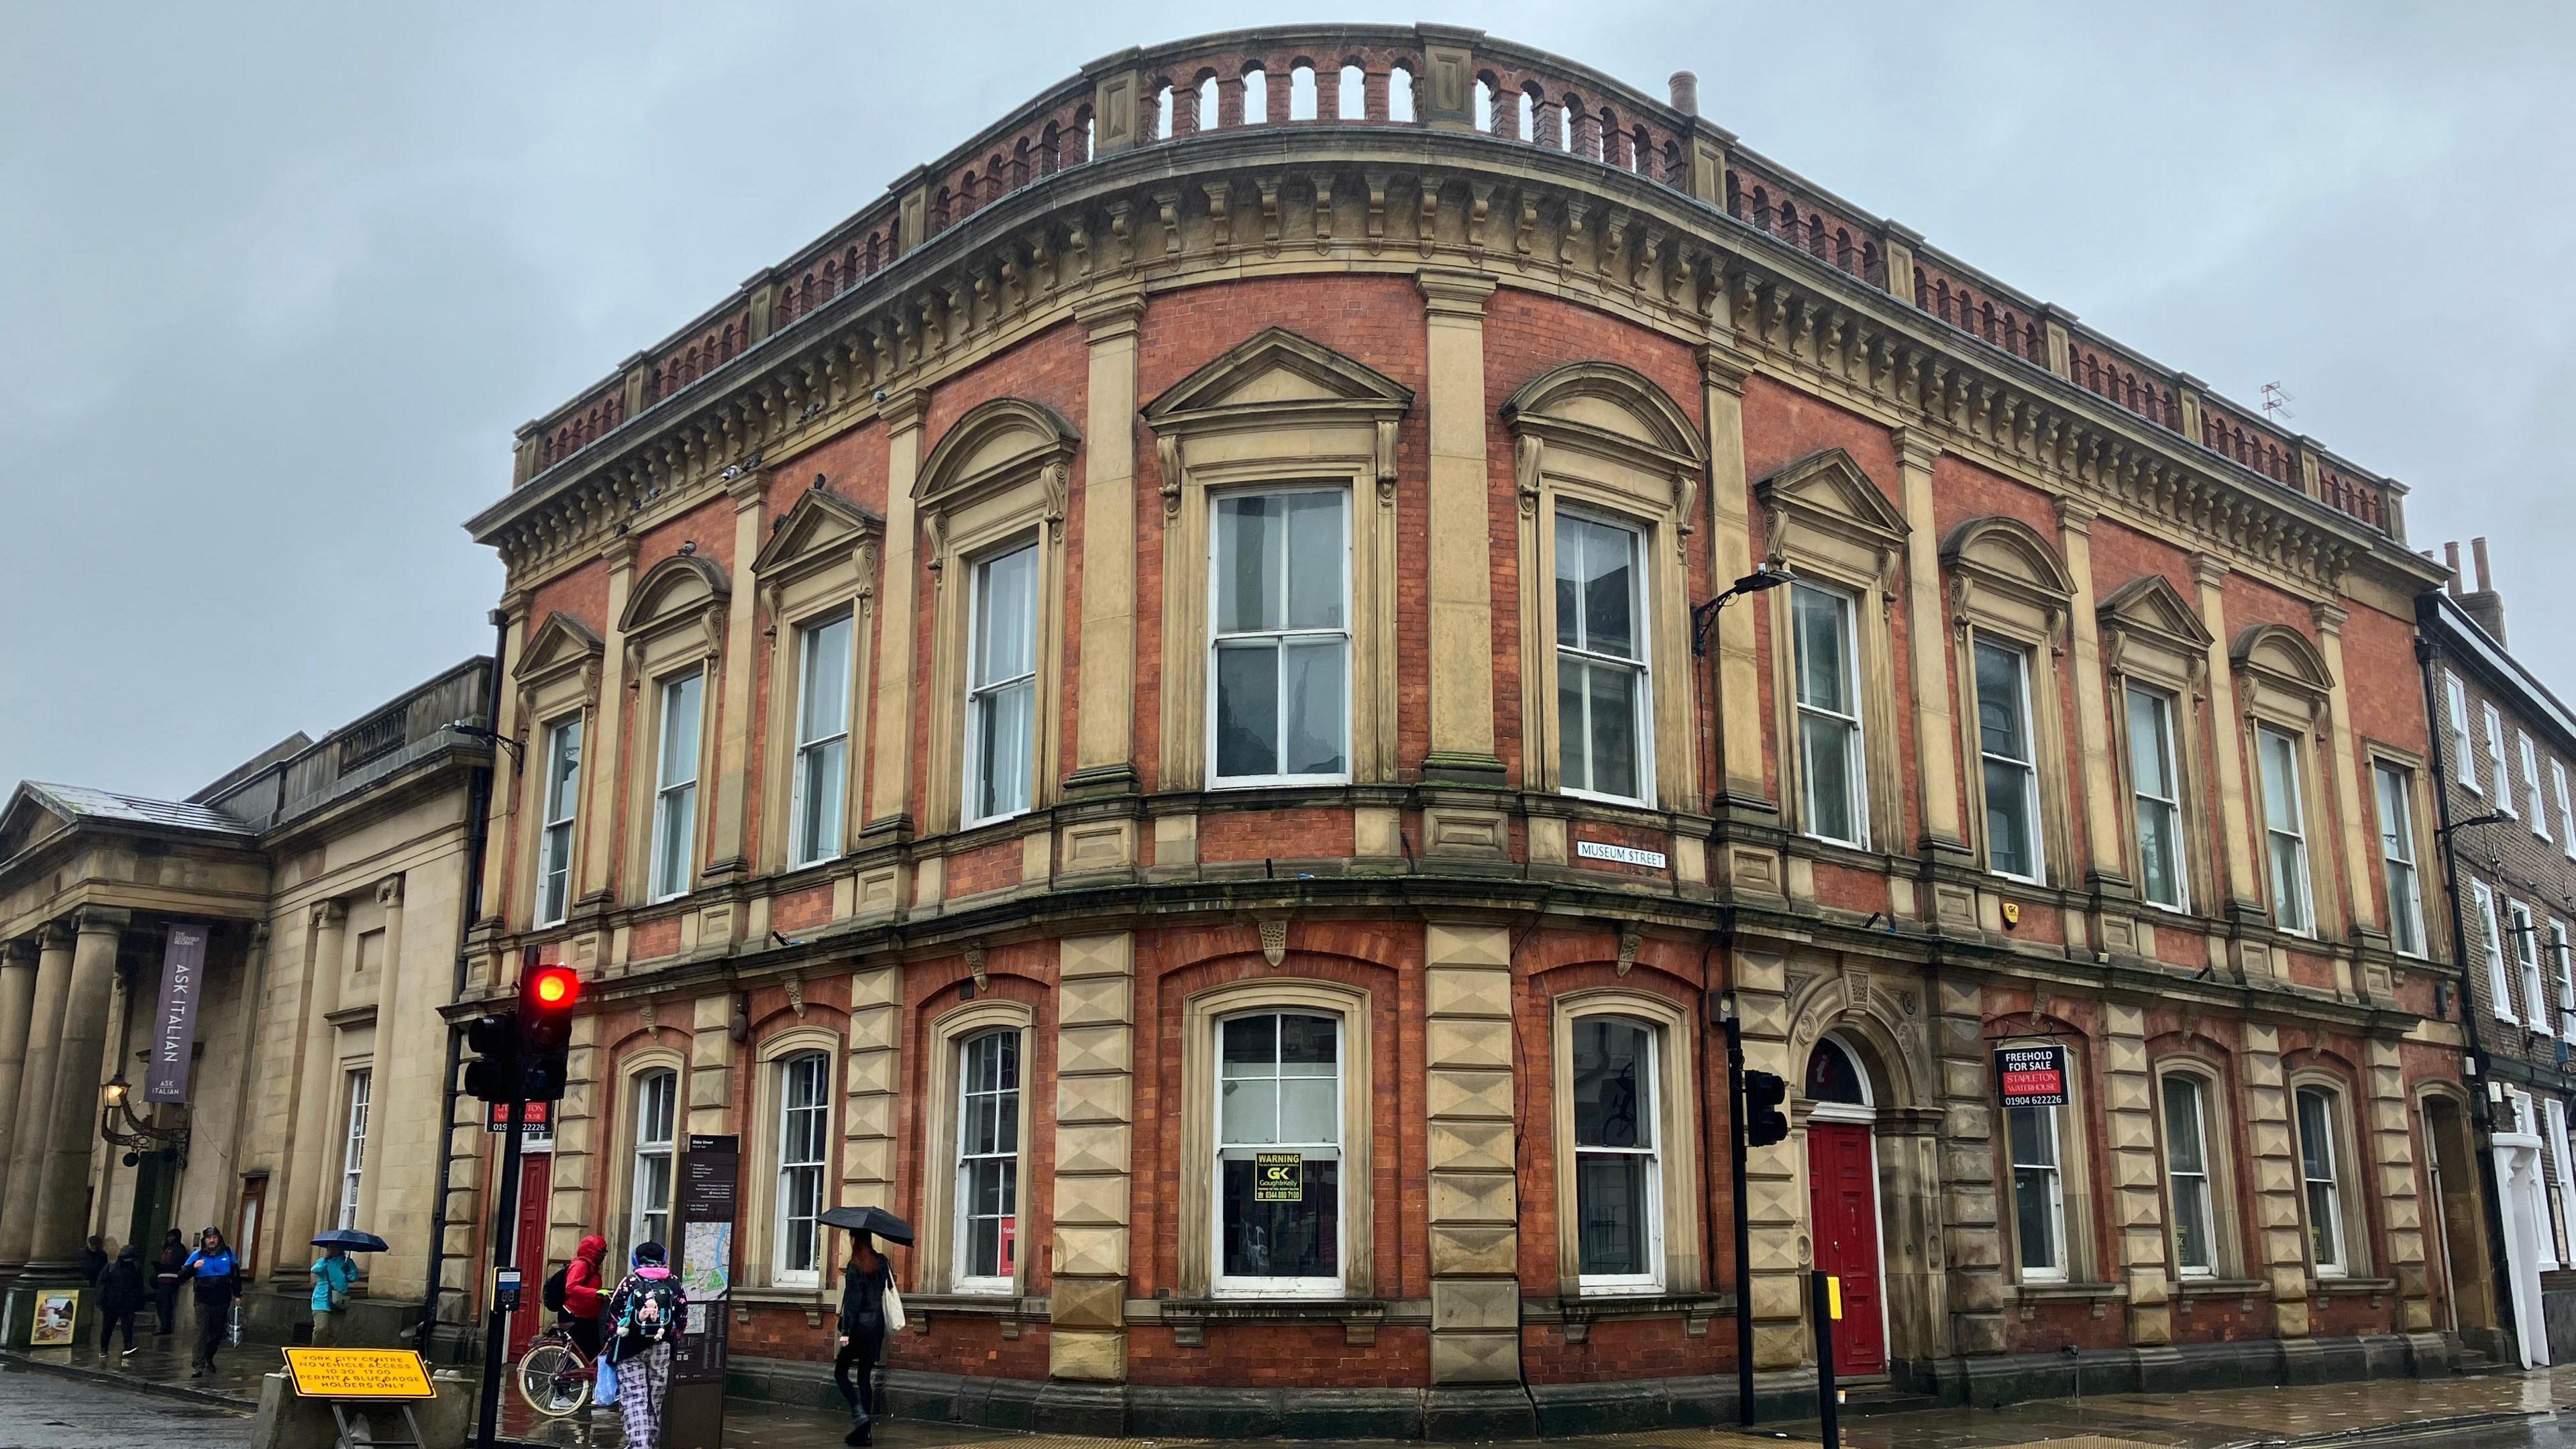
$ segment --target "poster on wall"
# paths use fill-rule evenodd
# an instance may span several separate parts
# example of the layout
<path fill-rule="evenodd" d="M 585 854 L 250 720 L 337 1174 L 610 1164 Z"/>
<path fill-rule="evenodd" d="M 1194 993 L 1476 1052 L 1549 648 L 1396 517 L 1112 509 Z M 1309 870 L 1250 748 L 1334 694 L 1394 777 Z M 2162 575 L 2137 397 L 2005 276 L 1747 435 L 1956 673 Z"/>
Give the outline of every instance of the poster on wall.
<path fill-rule="evenodd" d="M 69 1346 L 75 1342 L 78 1293 L 67 1291 L 41 1293 L 36 1299 L 29 1343 L 34 1347 Z"/>
<path fill-rule="evenodd" d="M 721 1449 L 723 1427 L 723 1393 L 728 1357 L 730 1275 L 737 1217 L 740 1137 L 733 1135 L 689 1134 L 675 1203 L 679 1237 L 674 1265 L 689 1300 L 687 1329 L 674 1350 L 664 1426 L 664 1449 Z"/>
<path fill-rule="evenodd" d="M 2061 1045 L 2002 1047 L 1995 1052 L 1995 1076 L 2001 1105 L 2007 1108 L 2059 1107 L 2068 1103 L 2067 1054 Z"/>

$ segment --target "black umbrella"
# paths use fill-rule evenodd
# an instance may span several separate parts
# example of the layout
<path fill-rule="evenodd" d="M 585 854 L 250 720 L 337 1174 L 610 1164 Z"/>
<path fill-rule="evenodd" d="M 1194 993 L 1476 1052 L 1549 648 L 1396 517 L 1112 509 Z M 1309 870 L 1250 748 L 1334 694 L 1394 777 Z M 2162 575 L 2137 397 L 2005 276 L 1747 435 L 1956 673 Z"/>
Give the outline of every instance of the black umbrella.
<path fill-rule="evenodd" d="M 915 1231 L 905 1220 L 881 1208 L 872 1206 L 832 1208 L 820 1215 L 819 1221 L 825 1225 L 841 1228 L 856 1233 L 870 1234 L 899 1244 L 910 1245 L 915 1241 Z"/>
<path fill-rule="evenodd" d="M 336 1229 L 320 1234 L 311 1240 L 312 1245 L 319 1247 L 340 1247 L 348 1251 L 380 1252 L 389 1251 L 389 1246 L 385 1240 L 375 1235 L 354 1229 Z"/>

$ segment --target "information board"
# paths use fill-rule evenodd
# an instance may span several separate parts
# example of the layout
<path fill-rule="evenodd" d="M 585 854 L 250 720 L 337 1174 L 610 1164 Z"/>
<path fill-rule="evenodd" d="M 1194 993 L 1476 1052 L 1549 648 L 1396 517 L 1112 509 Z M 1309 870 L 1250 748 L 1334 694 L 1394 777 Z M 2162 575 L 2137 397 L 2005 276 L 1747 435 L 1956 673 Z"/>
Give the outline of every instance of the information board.
<path fill-rule="evenodd" d="M 397 1349 L 286 1347 L 283 1351 L 295 1393 L 304 1398 L 428 1400 L 438 1396 L 419 1352 Z"/>
<path fill-rule="evenodd" d="M 674 1268 L 689 1299 L 687 1328 L 675 1346 L 663 1435 L 665 1449 L 721 1449 L 724 1390 L 728 1355 L 730 1273 L 739 1195 L 739 1136 L 689 1134 L 680 1168 L 676 1207 L 679 1242 L 670 1246 Z"/>
<path fill-rule="evenodd" d="M 2062 1106 L 2068 1103 L 2066 1051 L 2059 1045 L 2004 1047 L 1995 1052 L 1995 1074 L 2001 1105 L 2007 1108 Z"/>

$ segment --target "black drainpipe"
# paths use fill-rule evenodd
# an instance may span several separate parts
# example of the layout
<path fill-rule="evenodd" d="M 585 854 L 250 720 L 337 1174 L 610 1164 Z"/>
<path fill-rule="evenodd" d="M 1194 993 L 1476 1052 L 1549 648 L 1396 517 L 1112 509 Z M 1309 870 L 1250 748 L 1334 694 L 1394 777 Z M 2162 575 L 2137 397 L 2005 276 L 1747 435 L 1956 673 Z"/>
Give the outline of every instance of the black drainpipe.
<path fill-rule="evenodd" d="M 2445 751 L 2445 715 L 2437 696 L 2436 673 L 2442 650 L 2434 631 L 2439 615 L 2441 594 L 2425 594 L 2417 599 L 2418 631 L 2416 646 L 2425 698 L 2433 795 L 2437 810 L 2437 838 L 2445 884 L 2459 1007 L 2469 1064 L 2476 1081 L 2470 1095 L 2470 1147 L 2488 1228 L 2490 1278 L 2496 1289 L 2497 1331 L 2519 1346 L 2520 1336 L 2511 1307 L 2513 1290 L 2500 1191 L 2488 1153 L 2477 1144 L 2478 1133 L 2493 1134 L 2493 1121 L 2469 975 L 2469 958 L 2452 832 L 2449 793 L 2452 775 Z M 2456 1314 L 2458 1284 L 2448 1284 Z"/>
<path fill-rule="evenodd" d="M 469 790 L 468 861 L 450 1003 L 462 999 L 468 979 L 468 942 L 473 927 L 483 914 L 482 889 L 494 784 L 502 751 L 498 731 L 501 694 L 505 679 L 508 615 L 497 608 L 487 615 L 496 632 L 487 690 L 487 706 L 484 730 L 491 739 L 493 760 L 477 777 Z M 444 1237 L 450 1223 L 449 1210 L 454 1154 L 453 1141 L 462 1035 L 456 1023 L 449 1022 L 446 1036 L 439 1171 L 428 1251 L 423 1310 L 415 1347 L 424 1354 L 429 1353 L 443 1287 Z"/>

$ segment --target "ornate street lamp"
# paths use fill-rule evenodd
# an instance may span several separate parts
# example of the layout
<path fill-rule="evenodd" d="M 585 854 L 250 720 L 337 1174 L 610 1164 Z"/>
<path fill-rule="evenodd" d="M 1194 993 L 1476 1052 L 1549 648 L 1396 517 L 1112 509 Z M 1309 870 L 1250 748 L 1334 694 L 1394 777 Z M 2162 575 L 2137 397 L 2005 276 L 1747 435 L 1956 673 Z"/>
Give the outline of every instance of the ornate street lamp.
<path fill-rule="evenodd" d="M 110 1144 L 130 1149 L 134 1152 L 167 1150 L 174 1153 L 177 1166 L 187 1166 L 191 1129 L 184 1123 L 169 1128 L 157 1127 L 137 1116 L 131 1104 L 131 1091 L 121 1069 L 105 1086 L 101 1123 L 101 1137 Z M 134 1158 L 129 1152 L 128 1163 Z"/>

